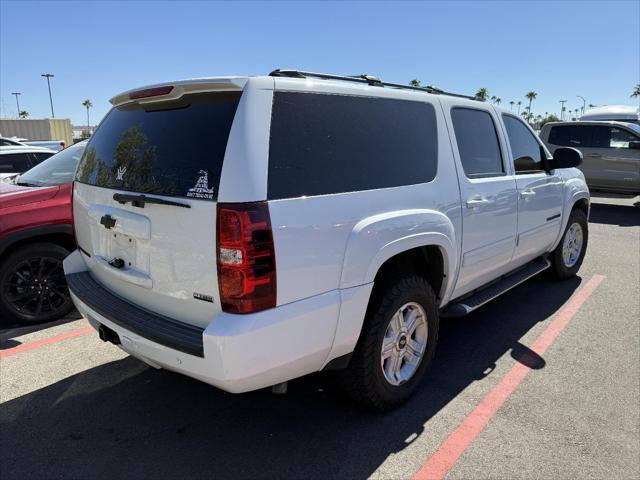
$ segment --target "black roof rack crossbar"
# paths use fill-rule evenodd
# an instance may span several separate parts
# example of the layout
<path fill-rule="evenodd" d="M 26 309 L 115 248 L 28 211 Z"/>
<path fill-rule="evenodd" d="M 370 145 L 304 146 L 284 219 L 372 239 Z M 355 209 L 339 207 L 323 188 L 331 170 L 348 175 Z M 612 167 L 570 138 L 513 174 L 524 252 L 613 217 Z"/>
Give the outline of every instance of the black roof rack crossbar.
<path fill-rule="evenodd" d="M 444 91 L 434 86 L 427 86 L 423 87 L 384 82 L 377 77 L 365 74 L 361 75 L 345 76 L 330 74 L 311 72 L 289 69 L 276 69 L 269 74 L 269 76 L 279 77 L 300 78 L 317 78 L 322 79 L 347 81 L 366 84 L 373 86 L 388 87 L 426 92 L 428 93 L 445 95 L 474 100 L 478 100 L 476 97 Z"/>

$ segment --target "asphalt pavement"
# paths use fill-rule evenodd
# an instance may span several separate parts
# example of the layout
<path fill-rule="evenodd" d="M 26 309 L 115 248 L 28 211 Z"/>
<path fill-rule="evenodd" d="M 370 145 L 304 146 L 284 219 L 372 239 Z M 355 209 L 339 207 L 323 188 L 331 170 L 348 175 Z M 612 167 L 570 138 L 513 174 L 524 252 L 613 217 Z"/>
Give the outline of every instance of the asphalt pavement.
<path fill-rule="evenodd" d="M 440 340 L 431 375 L 407 404 L 392 413 L 374 414 L 362 410 L 341 394 L 330 374 L 316 374 L 291 382 L 286 395 L 273 395 L 269 389 L 236 396 L 171 372 L 153 369 L 83 330 L 88 324 L 75 313 L 60 322 L 24 328 L 5 324 L 0 333 L 0 479 L 34 478 L 167 478 L 300 479 L 355 478 L 406 479 L 425 474 L 424 467 L 443 459 L 450 461 L 445 478 L 466 479 L 640 478 L 640 198 L 594 197 L 590 223 L 589 250 L 577 278 L 557 283 L 544 274 L 516 288 L 467 317 L 442 321 Z M 535 352 L 550 334 L 542 356 Z M 512 381 L 515 372 L 521 375 L 517 384 Z"/>

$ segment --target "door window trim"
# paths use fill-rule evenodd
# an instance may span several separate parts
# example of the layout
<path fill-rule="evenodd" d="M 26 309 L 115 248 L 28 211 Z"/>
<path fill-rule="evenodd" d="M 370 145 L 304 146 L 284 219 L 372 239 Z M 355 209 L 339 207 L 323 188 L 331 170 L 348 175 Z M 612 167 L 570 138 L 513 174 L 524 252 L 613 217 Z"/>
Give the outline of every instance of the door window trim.
<path fill-rule="evenodd" d="M 471 106 L 461 105 L 455 105 L 449 108 L 449 116 L 451 120 L 451 126 L 455 139 L 455 144 L 463 173 L 468 180 L 478 180 L 488 178 L 494 178 L 505 177 L 509 175 L 505 161 L 502 142 L 501 142 L 495 118 L 490 110 Z M 465 171 L 458 143 L 458 139 L 455 130 L 452 113 L 454 109 L 471 110 L 487 113 L 489 116 L 493 125 L 500 155 L 500 162 L 503 170 L 502 173 L 469 174 Z"/>

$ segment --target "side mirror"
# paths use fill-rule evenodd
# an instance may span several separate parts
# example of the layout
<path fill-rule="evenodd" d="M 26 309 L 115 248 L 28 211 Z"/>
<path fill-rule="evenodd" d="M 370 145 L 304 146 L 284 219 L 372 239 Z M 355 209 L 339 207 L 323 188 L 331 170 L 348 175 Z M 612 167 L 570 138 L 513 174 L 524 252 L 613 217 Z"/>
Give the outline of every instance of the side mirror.
<path fill-rule="evenodd" d="M 640 141 L 630 141 L 628 144 L 628 148 L 631 149 L 640 149 Z"/>
<path fill-rule="evenodd" d="M 583 157 L 582 153 L 577 149 L 570 147 L 562 147 L 556 149 L 551 160 L 547 160 L 547 166 L 548 170 L 552 170 L 562 168 L 571 168 L 581 166 Z"/>

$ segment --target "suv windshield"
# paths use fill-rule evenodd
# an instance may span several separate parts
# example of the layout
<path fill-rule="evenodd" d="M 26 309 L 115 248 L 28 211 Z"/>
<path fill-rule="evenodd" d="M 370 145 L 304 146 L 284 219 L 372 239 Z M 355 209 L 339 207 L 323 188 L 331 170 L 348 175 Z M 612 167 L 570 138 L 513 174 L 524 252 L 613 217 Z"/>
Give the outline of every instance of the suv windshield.
<path fill-rule="evenodd" d="M 151 105 L 127 104 L 113 108 L 90 140 L 77 172 L 76 179 L 80 182 L 106 188 L 171 196 L 183 196 L 204 199 L 217 199 L 217 191 L 229 133 L 241 93 L 237 92 L 188 95 L 177 101 Z"/>
<path fill-rule="evenodd" d="M 46 160 L 32 168 L 20 176 L 16 182 L 18 184 L 24 184 L 32 186 L 53 186 L 71 182 L 74 178 L 77 166 L 81 158 L 86 146 L 86 142 L 81 142 L 66 149 L 52 156 Z"/>

